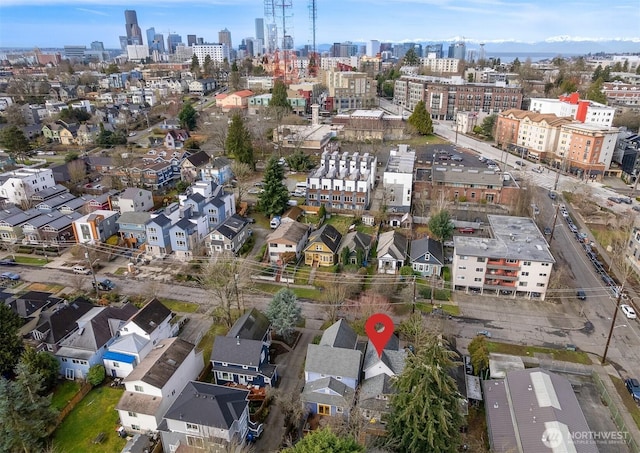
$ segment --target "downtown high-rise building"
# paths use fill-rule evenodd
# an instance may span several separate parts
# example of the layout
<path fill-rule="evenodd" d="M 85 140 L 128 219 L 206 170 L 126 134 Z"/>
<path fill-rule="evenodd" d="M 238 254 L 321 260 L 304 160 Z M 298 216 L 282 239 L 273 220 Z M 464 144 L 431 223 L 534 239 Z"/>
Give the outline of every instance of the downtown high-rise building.
<path fill-rule="evenodd" d="M 226 28 L 223 30 L 219 31 L 218 36 L 218 42 L 221 44 L 226 44 L 228 48 L 228 49 L 232 49 L 231 32 Z"/>
<path fill-rule="evenodd" d="M 142 33 L 137 21 L 137 14 L 135 10 L 125 10 L 125 22 L 127 41 L 127 45 L 142 45 L 143 43 Z"/>

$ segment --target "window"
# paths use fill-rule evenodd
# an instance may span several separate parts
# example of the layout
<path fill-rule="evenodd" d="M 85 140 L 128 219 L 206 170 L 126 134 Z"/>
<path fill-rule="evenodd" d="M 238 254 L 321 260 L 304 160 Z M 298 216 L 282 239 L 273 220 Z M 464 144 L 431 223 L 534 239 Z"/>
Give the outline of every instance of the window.
<path fill-rule="evenodd" d="M 318 404 L 318 414 L 321 415 L 329 415 L 331 414 L 330 407 L 329 405 Z"/>
<path fill-rule="evenodd" d="M 186 429 L 190 431 L 199 431 L 199 426 L 196 424 L 188 423 L 187 421 L 186 425 Z"/>
<path fill-rule="evenodd" d="M 137 385 L 135 385 L 134 388 L 135 391 L 138 392 L 143 392 L 144 390 L 143 391 L 143 386 Z"/>
<path fill-rule="evenodd" d="M 128 414 L 131 417 L 137 417 L 137 413 L 129 411 Z"/>

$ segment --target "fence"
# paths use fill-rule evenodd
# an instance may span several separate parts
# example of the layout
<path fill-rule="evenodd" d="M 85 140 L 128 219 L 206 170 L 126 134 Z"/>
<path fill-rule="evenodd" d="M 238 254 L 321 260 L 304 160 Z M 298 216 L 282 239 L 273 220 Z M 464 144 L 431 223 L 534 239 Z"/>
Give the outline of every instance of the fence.
<path fill-rule="evenodd" d="M 627 433 L 625 440 L 631 452 L 636 453 L 640 453 L 640 447 L 633 437 L 630 435 L 619 408 L 614 400 L 612 399 L 607 390 L 599 375 L 594 371 L 592 374 L 592 378 L 600 394 L 602 399 L 608 407 L 615 424 L 620 431 L 621 432 Z"/>
<path fill-rule="evenodd" d="M 77 393 L 75 394 L 67 404 L 60 412 L 57 419 L 56 426 L 58 426 L 75 407 L 89 392 L 93 387 L 92 385 L 87 382 L 84 382 Z"/>

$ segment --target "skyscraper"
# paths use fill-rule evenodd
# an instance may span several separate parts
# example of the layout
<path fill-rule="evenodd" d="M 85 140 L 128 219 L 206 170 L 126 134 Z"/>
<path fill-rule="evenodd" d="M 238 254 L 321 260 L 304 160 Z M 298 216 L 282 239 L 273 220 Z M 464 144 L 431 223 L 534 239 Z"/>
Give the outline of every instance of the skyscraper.
<path fill-rule="evenodd" d="M 137 21 L 137 15 L 135 10 L 125 10 L 125 17 L 127 38 L 128 44 L 133 45 L 143 45 L 142 33 Z"/>
<path fill-rule="evenodd" d="M 228 49 L 232 49 L 232 47 L 231 34 L 229 30 L 225 28 L 224 30 L 219 31 L 219 43 L 222 44 L 227 44 Z"/>

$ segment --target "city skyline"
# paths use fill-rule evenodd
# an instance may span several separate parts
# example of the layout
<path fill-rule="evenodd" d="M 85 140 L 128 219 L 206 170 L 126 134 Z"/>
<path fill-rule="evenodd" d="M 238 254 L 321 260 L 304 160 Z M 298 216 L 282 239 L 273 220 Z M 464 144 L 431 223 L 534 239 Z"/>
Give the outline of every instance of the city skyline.
<path fill-rule="evenodd" d="M 566 40 L 632 40 L 640 43 L 640 11 L 635 0 L 618 0 L 613 7 L 598 0 L 587 0 L 579 3 L 542 0 L 533 3 L 521 0 L 506 1 L 502 0 L 317 0 L 316 41 L 317 45 L 337 42 L 378 40 L 382 42 L 433 42 L 463 39 L 467 41 L 488 43 L 505 41 L 536 42 Z M 265 17 L 263 0 L 215 0 L 211 2 L 180 3 L 174 0 L 139 1 L 135 4 L 120 0 L 113 0 L 107 7 L 100 0 L 3 0 L 0 10 L 0 47 L 62 47 L 66 45 L 88 45 L 93 41 L 102 41 L 106 48 L 119 48 L 119 36 L 126 35 L 124 10 L 136 10 L 139 25 L 143 32 L 152 27 L 166 38 L 170 32 L 182 35 L 185 43 L 187 34 L 194 34 L 211 43 L 218 41 L 218 32 L 226 28 L 231 32 L 232 40 L 236 48 L 243 38 L 255 37 L 255 19 Z M 287 11 L 287 27 L 297 48 L 311 43 L 311 22 L 309 18 L 308 0 L 292 0 L 293 8 Z"/>

